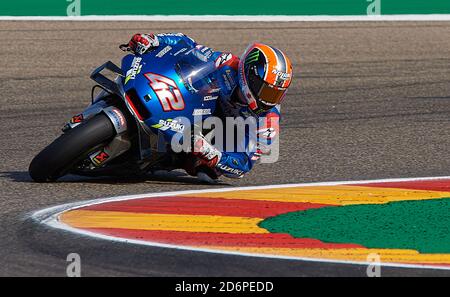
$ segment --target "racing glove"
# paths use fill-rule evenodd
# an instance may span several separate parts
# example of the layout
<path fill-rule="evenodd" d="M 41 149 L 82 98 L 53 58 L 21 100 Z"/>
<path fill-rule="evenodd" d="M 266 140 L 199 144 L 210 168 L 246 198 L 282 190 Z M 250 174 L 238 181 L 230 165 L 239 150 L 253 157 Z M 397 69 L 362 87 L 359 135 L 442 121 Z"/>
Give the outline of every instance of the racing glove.
<path fill-rule="evenodd" d="M 221 173 L 216 168 L 219 162 L 222 157 L 222 153 L 208 142 L 202 135 L 194 135 L 192 138 L 192 150 L 190 155 L 185 161 L 184 168 L 189 175 L 196 176 L 202 180 L 211 183 L 215 182 Z"/>
<path fill-rule="evenodd" d="M 216 167 L 220 160 L 222 155 L 222 153 L 209 143 L 203 136 L 196 135 L 192 137 L 192 148 L 191 152 L 186 160 L 183 167 L 189 175 L 194 176 L 199 176 L 199 174 L 203 174 L 208 176 L 210 180 L 216 180 L 220 174 Z"/>
<path fill-rule="evenodd" d="M 120 48 L 125 51 L 130 51 L 134 53 L 135 54 L 141 55 L 145 53 L 149 50 L 151 49 L 159 46 L 159 42 L 158 37 L 153 34 L 141 34 L 140 33 L 133 35 L 133 36 L 129 42 L 129 43 L 125 45 L 121 45 Z"/>
<path fill-rule="evenodd" d="M 201 135 L 193 135 L 193 147 L 192 154 L 201 160 L 201 166 L 205 166 L 211 168 L 215 168 L 219 162 L 222 156 L 222 154 L 218 149 L 213 146 Z"/>

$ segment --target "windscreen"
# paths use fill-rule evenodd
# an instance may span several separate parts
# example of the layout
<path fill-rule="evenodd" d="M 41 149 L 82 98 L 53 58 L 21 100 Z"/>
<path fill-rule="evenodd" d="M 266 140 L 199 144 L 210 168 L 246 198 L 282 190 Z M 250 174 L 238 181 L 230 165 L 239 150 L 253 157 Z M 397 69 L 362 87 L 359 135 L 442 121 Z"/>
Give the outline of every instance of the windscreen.
<path fill-rule="evenodd" d="M 215 76 L 216 69 L 213 61 L 208 61 L 204 54 L 200 50 L 196 49 L 192 49 L 183 56 L 178 62 L 175 67 L 178 74 L 182 80 L 187 89 L 192 93 L 197 93 L 204 94 L 209 93 L 213 89 L 218 89 Z"/>

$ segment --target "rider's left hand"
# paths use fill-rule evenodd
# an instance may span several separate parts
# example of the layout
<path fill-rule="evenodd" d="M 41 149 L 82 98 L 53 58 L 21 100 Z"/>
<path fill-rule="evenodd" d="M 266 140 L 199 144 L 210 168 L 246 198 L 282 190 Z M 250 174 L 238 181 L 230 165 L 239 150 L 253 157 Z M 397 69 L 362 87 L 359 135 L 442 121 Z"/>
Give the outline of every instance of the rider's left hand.
<path fill-rule="evenodd" d="M 141 34 L 140 33 L 133 35 L 133 36 L 127 45 L 123 45 L 122 44 L 121 49 L 130 51 L 136 54 L 141 55 L 147 52 L 148 50 L 159 46 L 159 42 L 158 37 L 153 34 Z"/>

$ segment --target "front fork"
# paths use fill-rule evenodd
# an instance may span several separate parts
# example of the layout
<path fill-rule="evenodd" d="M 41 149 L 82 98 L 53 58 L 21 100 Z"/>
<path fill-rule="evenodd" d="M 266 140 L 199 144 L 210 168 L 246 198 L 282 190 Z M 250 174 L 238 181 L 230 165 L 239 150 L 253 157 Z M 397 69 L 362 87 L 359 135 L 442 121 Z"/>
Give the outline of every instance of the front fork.
<path fill-rule="evenodd" d="M 129 150 L 131 147 L 131 142 L 128 133 L 128 127 L 126 118 L 122 111 L 118 108 L 109 104 L 104 100 L 98 100 L 81 113 L 74 116 L 71 119 L 63 128 L 63 132 L 72 129 L 96 115 L 103 112 L 111 121 L 116 131 L 116 135 L 111 142 L 110 142 L 105 146 L 89 154 L 89 158 L 91 162 L 90 167 L 93 169 L 103 166 L 115 158 Z"/>

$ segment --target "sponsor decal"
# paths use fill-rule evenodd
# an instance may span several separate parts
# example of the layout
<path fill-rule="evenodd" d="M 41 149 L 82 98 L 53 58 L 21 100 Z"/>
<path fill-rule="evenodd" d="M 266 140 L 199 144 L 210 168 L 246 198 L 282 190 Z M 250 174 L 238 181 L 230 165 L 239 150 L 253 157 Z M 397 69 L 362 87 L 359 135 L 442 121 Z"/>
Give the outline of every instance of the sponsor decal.
<path fill-rule="evenodd" d="M 110 157 L 104 150 L 102 150 L 92 155 L 91 156 L 91 161 L 97 166 L 99 166 L 106 162 Z"/>
<path fill-rule="evenodd" d="M 210 48 L 203 45 L 196 45 L 195 49 L 196 47 L 196 49 L 201 51 L 203 53 L 208 52 L 206 51 L 211 50 Z"/>
<path fill-rule="evenodd" d="M 282 87 L 285 83 L 291 79 L 291 74 L 279 71 L 280 70 L 274 69 L 273 68 L 272 73 L 276 75 L 276 79 L 275 86 L 278 87 Z"/>
<path fill-rule="evenodd" d="M 211 94 L 218 93 L 222 90 L 219 88 L 215 88 L 208 91 L 210 92 L 207 93 Z"/>
<path fill-rule="evenodd" d="M 182 33 L 161 33 L 156 35 L 158 36 L 165 37 L 163 36 L 170 37 L 187 37 Z"/>
<path fill-rule="evenodd" d="M 210 57 L 212 56 L 213 52 L 211 49 L 205 46 L 201 45 L 197 45 L 192 53 L 199 59 L 204 62 L 207 62 Z"/>
<path fill-rule="evenodd" d="M 84 119 L 83 114 L 80 114 L 73 116 L 70 121 L 71 124 L 77 124 L 81 123 Z"/>
<path fill-rule="evenodd" d="M 126 131 L 127 128 L 125 116 L 122 113 L 118 108 L 111 106 L 104 109 L 104 111 L 113 123 L 117 132 L 117 133 L 121 133 L 125 131 Z"/>
<path fill-rule="evenodd" d="M 216 59 L 215 64 L 216 68 L 218 68 L 227 62 L 232 59 L 233 55 L 230 53 L 223 53 Z"/>
<path fill-rule="evenodd" d="M 260 52 L 261 51 L 257 50 L 255 51 L 254 51 L 248 55 L 246 59 L 245 64 L 247 64 L 258 61 Z"/>
<path fill-rule="evenodd" d="M 142 58 L 140 57 L 135 57 L 132 62 L 131 68 L 127 71 L 126 77 L 125 80 L 125 84 L 126 84 L 130 81 L 128 80 L 133 80 L 135 79 L 137 74 L 139 74 L 142 68 L 142 65 L 140 64 L 142 60 Z"/>
<path fill-rule="evenodd" d="M 222 74 L 223 80 L 225 84 L 227 89 L 229 90 L 233 90 L 232 89 L 231 83 L 228 77 L 228 75 L 224 74 Z"/>
<path fill-rule="evenodd" d="M 118 122 L 120 125 L 120 127 L 123 127 L 125 124 L 125 119 L 122 113 L 116 109 L 113 109 L 111 110 L 115 116 L 118 120 Z"/>
<path fill-rule="evenodd" d="M 161 119 L 158 124 L 152 125 L 153 128 L 156 128 L 163 131 L 170 130 L 178 133 L 179 132 L 183 132 L 185 127 L 185 126 L 176 120 L 170 119 L 165 120 Z"/>
<path fill-rule="evenodd" d="M 270 139 L 276 136 L 276 129 L 274 128 L 265 128 L 257 131 L 258 132 L 258 136 L 261 137 L 268 139 Z"/>
<path fill-rule="evenodd" d="M 167 46 L 161 50 L 157 55 L 156 53 L 156 57 L 161 58 L 165 55 L 171 50 L 172 50 L 172 47 L 171 46 Z"/>
<path fill-rule="evenodd" d="M 229 173 L 241 176 L 242 175 L 245 173 L 241 170 L 229 167 L 229 166 L 223 164 L 219 164 L 218 167 L 223 171 L 227 173 Z"/>
<path fill-rule="evenodd" d="M 211 113 L 211 109 L 194 109 L 193 114 L 193 116 L 208 115 L 212 114 Z"/>
<path fill-rule="evenodd" d="M 281 79 L 286 80 L 291 78 L 291 75 L 288 73 L 283 72 L 276 69 L 273 69 L 272 72 L 274 74 L 277 76 Z"/>
<path fill-rule="evenodd" d="M 176 56 L 186 51 L 187 49 L 188 48 L 183 48 L 181 49 L 174 54 L 174 56 Z"/>
<path fill-rule="evenodd" d="M 226 79 L 229 83 L 232 90 L 236 85 L 236 81 L 235 78 L 232 74 L 232 71 L 229 69 L 228 68 L 225 72 L 226 78 L 228 79 Z"/>
<path fill-rule="evenodd" d="M 192 53 L 200 60 L 206 63 L 208 60 L 206 56 L 201 53 L 197 51 L 193 51 Z"/>
<path fill-rule="evenodd" d="M 217 100 L 218 98 L 218 96 L 208 95 L 203 98 L 204 101 L 208 101 Z"/>
<path fill-rule="evenodd" d="M 209 59 L 210 59 L 214 52 L 211 50 L 209 50 L 209 51 L 205 53 L 206 58 Z"/>
<path fill-rule="evenodd" d="M 199 47 L 201 48 L 197 48 L 200 49 L 201 53 L 202 53 L 208 58 L 210 58 L 213 52 L 211 48 L 204 46 Z"/>

